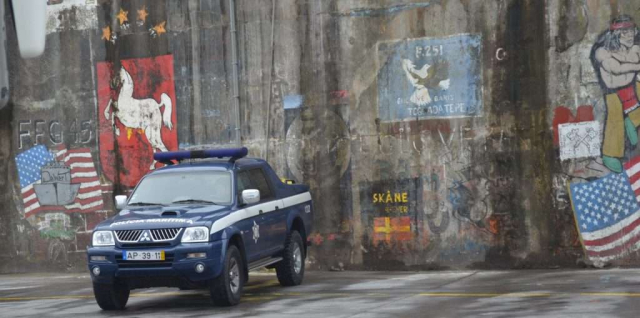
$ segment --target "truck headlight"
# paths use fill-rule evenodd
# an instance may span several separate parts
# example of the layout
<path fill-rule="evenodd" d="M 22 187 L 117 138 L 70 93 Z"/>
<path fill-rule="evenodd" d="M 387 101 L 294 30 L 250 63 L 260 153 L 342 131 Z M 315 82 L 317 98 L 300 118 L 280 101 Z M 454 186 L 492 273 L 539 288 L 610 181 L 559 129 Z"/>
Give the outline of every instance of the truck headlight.
<path fill-rule="evenodd" d="M 209 229 L 206 227 L 187 227 L 183 235 L 181 242 L 184 243 L 207 242 L 209 241 Z"/>
<path fill-rule="evenodd" d="M 111 246 L 115 245 L 112 231 L 97 231 L 93 233 L 92 245 L 95 246 Z"/>

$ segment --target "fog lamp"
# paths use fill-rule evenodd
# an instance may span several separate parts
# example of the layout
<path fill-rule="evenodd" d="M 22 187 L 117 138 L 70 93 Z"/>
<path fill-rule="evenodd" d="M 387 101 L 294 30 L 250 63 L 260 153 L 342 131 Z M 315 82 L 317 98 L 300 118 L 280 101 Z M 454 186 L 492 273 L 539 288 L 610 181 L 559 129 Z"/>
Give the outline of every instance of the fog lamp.
<path fill-rule="evenodd" d="M 95 276 L 99 276 L 100 274 L 100 268 L 98 266 L 94 266 L 96 267 L 93 267 L 92 272 L 94 275 Z"/>
<path fill-rule="evenodd" d="M 197 273 L 201 273 L 204 272 L 205 268 L 204 264 L 200 263 L 199 263 L 195 265 L 195 270 Z"/>

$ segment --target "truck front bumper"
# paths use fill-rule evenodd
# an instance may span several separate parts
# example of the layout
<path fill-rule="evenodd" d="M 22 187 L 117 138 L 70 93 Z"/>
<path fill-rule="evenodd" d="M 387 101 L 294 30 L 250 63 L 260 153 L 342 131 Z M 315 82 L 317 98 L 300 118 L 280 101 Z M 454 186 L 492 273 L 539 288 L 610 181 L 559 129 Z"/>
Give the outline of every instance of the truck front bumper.
<path fill-rule="evenodd" d="M 163 287 L 188 287 L 201 286 L 207 281 L 220 275 L 222 268 L 222 261 L 225 257 L 224 252 L 225 240 L 213 241 L 215 242 L 182 244 L 170 247 L 142 248 L 98 247 L 88 247 L 88 266 L 93 282 L 104 284 L 112 284 L 116 279 L 127 283 L 130 288 Z M 163 250 L 165 254 L 165 261 L 135 261 L 123 260 L 123 251 L 154 251 Z M 187 258 L 187 255 L 193 253 L 206 253 L 205 258 Z M 195 268 L 199 264 L 204 265 L 204 271 L 198 273 Z M 104 260 L 96 260 L 95 257 L 104 257 Z M 97 266 L 99 271 L 94 270 Z"/>

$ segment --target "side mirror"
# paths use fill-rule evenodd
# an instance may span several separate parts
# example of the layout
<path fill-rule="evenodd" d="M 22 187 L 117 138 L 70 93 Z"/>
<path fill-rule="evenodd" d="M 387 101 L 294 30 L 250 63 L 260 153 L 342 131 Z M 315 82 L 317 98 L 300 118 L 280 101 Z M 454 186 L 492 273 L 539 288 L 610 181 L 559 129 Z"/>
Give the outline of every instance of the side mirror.
<path fill-rule="evenodd" d="M 47 2 L 44 0 L 11 0 L 11 6 L 13 10 L 13 20 L 15 27 L 20 56 L 25 59 L 38 57 L 44 52 L 46 39 L 47 7 Z M 7 49 L 5 19 L 5 1 L 0 1 L 0 109 L 6 106 L 9 100 L 10 94 L 7 59 Z"/>
<path fill-rule="evenodd" d="M 244 190 L 242 193 L 242 203 L 247 204 L 251 204 L 256 203 L 260 201 L 260 194 L 259 190 L 251 189 L 249 190 Z"/>
<path fill-rule="evenodd" d="M 126 205 L 127 200 L 127 196 L 125 195 L 119 195 L 115 196 L 115 201 L 116 209 L 118 210 L 122 210 Z"/>
<path fill-rule="evenodd" d="M 47 15 L 47 3 L 43 0 L 12 0 L 14 19 L 20 53 L 23 58 L 32 58 L 40 56 L 43 52 L 45 48 Z"/>

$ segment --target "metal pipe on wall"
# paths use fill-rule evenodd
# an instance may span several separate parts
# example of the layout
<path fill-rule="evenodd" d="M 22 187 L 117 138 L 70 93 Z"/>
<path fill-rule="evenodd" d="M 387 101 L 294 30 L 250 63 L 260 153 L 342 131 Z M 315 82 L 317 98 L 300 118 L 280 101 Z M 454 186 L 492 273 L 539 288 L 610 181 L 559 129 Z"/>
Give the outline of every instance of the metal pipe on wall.
<path fill-rule="evenodd" d="M 270 122 L 272 95 L 273 91 L 272 89 L 274 72 L 275 62 L 275 41 L 274 37 L 275 31 L 275 6 L 276 0 L 272 0 L 272 7 L 271 30 L 271 62 L 269 82 L 269 93 L 267 113 L 266 124 L 266 138 L 265 160 L 269 161 L 268 160 L 269 156 L 270 128 Z"/>
<path fill-rule="evenodd" d="M 237 31 L 236 27 L 235 6 L 235 0 L 229 0 L 229 11 L 230 19 L 231 37 L 232 55 L 233 77 L 233 91 L 235 111 L 235 142 L 236 146 L 241 146 L 240 110 L 239 80 L 238 70 L 239 68 L 238 54 L 237 51 Z"/>

